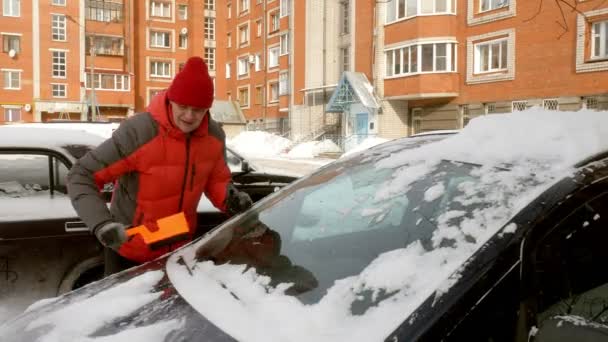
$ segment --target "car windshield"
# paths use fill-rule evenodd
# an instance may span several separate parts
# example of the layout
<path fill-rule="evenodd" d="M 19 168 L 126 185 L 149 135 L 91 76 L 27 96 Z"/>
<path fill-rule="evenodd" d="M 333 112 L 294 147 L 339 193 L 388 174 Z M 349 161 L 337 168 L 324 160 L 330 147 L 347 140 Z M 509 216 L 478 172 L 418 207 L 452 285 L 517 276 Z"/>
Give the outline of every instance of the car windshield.
<path fill-rule="evenodd" d="M 252 210 L 220 227 L 198 243 L 186 248 L 184 254 L 189 274 L 183 281 L 178 280 L 179 266 L 167 266 L 177 290 L 206 317 L 218 325 L 223 319 L 207 309 L 209 302 L 225 305 L 237 299 L 249 314 L 276 309 L 280 317 L 273 317 L 279 322 L 299 321 L 299 328 L 325 320 L 324 329 L 352 330 L 340 339 L 362 329 L 387 335 L 418 306 L 430 296 L 447 290 L 457 276 L 457 270 L 477 250 L 501 229 L 513 232 L 513 227 L 505 226 L 521 203 L 538 194 L 535 187 L 541 183 L 533 173 L 517 167 L 480 165 L 441 158 L 436 160 L 417 159 L 403 160 L 398 157 L 406 144 L 387 144 L 368 153 L 337 162 L 295 183 L 258 204 Z M 214 296 L 197 292 L 190 297 L 187 284 L 206 283 L 205 289 Z M 375 315 L 384 323 L 370 325 L 369 319 Z M 219 285 L 217 293 L 210 290 L 211 284 Z M 293 298 L 282 303 L 278 298 Z M 379 335 L 367 335 L 376 340 Z"/>

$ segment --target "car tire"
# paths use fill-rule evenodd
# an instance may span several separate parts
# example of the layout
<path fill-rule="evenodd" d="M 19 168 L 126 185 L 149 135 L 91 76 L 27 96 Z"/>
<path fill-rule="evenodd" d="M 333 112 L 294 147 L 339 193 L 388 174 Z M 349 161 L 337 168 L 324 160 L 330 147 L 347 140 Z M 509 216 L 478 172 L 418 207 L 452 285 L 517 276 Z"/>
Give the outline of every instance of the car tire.
<path fill-rule="evenodd" d="M 79 287 L 100 279 L 103 278 L 104 262 L 103 256 L 95 256 L 79 263 L 69 270 L 62 280 L 58 288 L 57 295 L 61 295 L 71 291 Z"/>

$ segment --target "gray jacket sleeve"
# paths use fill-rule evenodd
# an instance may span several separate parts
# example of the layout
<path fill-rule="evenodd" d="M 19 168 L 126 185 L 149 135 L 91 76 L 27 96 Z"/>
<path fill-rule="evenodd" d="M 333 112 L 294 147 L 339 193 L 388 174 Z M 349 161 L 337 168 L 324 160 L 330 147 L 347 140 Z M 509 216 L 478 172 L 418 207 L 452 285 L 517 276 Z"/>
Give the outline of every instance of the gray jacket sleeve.
<path fill-rule="evenodd" d="M 68 174 L 68 192 L 73 206 L 79 216 L 92 232 L 103 224 L 114 220 L 100 191 L 103 185 L 114 181 L 124 174 L 134 171 L 136 168 L 130 157 L 138 148 L 149 141 L 156 135 L 157 127 L 149 113 L 141 113 L 125 121 L 113 132 L 112 137 L 105 141 L 96 148 L 90 151 L 75 163 Z"/>

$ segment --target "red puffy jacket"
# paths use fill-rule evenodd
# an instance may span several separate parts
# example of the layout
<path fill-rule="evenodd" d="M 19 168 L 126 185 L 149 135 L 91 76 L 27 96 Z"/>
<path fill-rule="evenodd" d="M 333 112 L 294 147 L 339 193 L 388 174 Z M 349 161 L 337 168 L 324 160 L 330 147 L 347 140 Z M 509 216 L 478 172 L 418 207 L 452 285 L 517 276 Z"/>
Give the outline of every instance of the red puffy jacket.
<path fill-rule="evenodd" d="M 226 191 L 231 175 L 225 160 L 225 135 L 220 126 L 207 115 L 198 129 L 186 135 L 172 124 L 172 115 L 165 91 L 154 97 L 147 113 L 140 113 L 122 123 L 109 139 L 75 163 L 68 176 L 69 193 L 77 213 L 92 231 L 111 220 L 134 226 L 145 224 L 152 227 L 158 219 L 183 211 L 189 224 L 191 240 L 197 225 L 196 207 L 203 192 L 217 208 L 225 212 Z M 189 241 L 183 241 L 151 251 L 140 236 L 136 236 L 121 246 L 119 254 L 133 261 L 142 262 L 154 259 Z M 105 184 L 116 181 L 110 211 L 98 191 Z"/>

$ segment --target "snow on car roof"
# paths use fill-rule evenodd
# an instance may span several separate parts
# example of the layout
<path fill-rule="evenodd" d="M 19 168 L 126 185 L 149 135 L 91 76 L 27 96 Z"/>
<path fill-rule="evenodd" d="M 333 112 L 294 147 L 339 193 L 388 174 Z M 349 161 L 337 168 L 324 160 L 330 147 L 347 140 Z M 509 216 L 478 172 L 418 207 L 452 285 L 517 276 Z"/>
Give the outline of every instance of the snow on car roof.
<path fill-rule="evenodd" d="M 89 133 L 83 130 L 56 128 L 52 126 L 46 127 L 30 126 L 26 125 L 20 125 L 0 126 L 0 147 L 12 147 L 61 148 L 62 146 L 75 144 L 84 145 L 96 146 L 105 140 L 102 136 Z"/>

